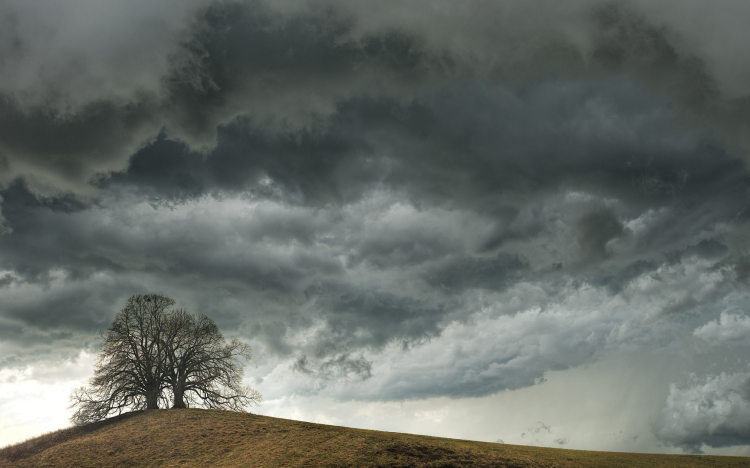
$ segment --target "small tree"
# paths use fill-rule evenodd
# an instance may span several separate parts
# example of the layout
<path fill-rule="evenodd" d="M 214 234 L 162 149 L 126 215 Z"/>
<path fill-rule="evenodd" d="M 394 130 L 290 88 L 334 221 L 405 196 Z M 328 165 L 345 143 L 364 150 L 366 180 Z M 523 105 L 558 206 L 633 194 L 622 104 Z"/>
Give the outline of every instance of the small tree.
<path fill-rule="evenodd" d="M 227 344 L 213 321 L 204 315 L 196 317 L 183 310 L 169 310 L 175 301 L 162 295 L 133 295 L 115 318 L 111 326 L 103 336 L 103 343 L 96 363 L 94 376 L 88 386 L 77 389 L 71 394 L 72 408 L 76 409 L 70 420 L 77 425 L 100 420 L 127 410 L 158 409 L 160 404 L 167 406 L 171 399 L 174 408 L 186 408 L 188 404 L 210 408 L 220 408 L 240 411 L 250 403 L 260 403 L 262 397 L 255 390 L 241 385 L 243 369 L 238 360 L 241 356 L 250 359 L 250 348 L 236 339 Z"/>
<path fill-rule="evenodd" d="M 243 371 L 238 361 L 238 357 L 251 358 L 251 348 L 235 339 L 226 344 L 223 336 L 214 322 L 204 315 L 194 316 L 180 309 L 169 316 L 166 327 L 168 340 L 166 345 L 168 370 L 166 379 L 171 388 L 174 408 L 184 408 L 195 405 L 211 408 L 229 409 L 237 411 L 252 403 L 257 403 L 262 400 L 258 392 L 241 384 Z"/>
<path fill-rule="evenodd" d="M 175 303 L 172 299 L 156 295 L 138 295 L 129 298 L 125 307 L 120 311 L 103 337 L 103 342 L 89 387 L 81 387 L 73 392 L 71 399 L 76 410 L 71 419 L 76 424 L 82 424 L 103 419 L 114 413 L 118 414 L 127 408 L 135 410 L 158 408 L 159 400 L 165 387 L 163 350 L 161 336 L 163 329 L 163 318 L 168 308 Z"/>

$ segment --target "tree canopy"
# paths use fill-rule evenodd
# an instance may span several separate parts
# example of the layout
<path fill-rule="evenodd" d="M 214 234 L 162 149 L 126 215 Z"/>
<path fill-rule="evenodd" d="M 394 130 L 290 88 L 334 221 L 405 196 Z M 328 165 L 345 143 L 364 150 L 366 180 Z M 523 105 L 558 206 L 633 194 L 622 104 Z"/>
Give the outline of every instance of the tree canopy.
<path fill-rule="evenodd" d="M 70 420 L 78 425 L 96 421 L 129 410 L 154 409 L 171 405 L 175 408 L 200 407 L 241 411 L 252 403 L 259 404 L 262 398 L 258 392 L 242 384 L 243 370 L 240 359 L 251 359 L 250 347 L 235 338 L 227 343 L 214 321 L 204 315 L 194 315 L 182 309 L 171 309 L 175 303 L 173 299 L 154 294 L 131 296 L 102 337 L 102 344 L 95 367 L 94 375 L 87 386 L 76 389 L 71 396 L 72 406 L 76 410 Z"/>

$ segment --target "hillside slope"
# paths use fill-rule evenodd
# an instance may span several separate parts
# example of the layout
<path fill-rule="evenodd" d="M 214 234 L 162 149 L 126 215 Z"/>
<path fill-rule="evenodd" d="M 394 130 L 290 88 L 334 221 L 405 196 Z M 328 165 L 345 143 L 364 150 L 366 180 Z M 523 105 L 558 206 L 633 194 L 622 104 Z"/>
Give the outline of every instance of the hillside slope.
<path fill-rule="evenodd" d="M 155 410 L 129 414 L 84 427 L 61 430 L 0 450 L 0 467 L 97 467 L 183 466 L 196 467 L 285 466 L 290 467 L 335 466 L 389 467 L 403 466 L 478 467 L 558 467 L 619 466 L 730 467 L 750 466 L 749 458 L 615 453 L 542 448 L 468 441 L 339 427 L 240 413 L 191 409 L 187 410 Z"/>

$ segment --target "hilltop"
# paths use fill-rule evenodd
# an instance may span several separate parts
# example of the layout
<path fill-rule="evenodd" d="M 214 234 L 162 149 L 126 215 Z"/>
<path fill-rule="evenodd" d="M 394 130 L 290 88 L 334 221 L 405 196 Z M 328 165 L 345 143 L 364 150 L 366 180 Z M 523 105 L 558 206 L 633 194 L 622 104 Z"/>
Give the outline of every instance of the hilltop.
<path fill-rule="evenodd" d="M 93 424 L 56 431 L 0 450 L 0 467 L 99 467 L 181 466 L 198 467 L 278 466 L 295 467 L 334 466 L 389 467 L 405 466 L 418 467 L 560 467 L 627 466 L 650 467 L 737 467 L 750 465 L 750 459 L 738 457 L 639 454 L 565 450 L 480 442 L 340 427 L 227 411 L 187 409 L 183 410 L 155 410 L 131 413 Z"/>

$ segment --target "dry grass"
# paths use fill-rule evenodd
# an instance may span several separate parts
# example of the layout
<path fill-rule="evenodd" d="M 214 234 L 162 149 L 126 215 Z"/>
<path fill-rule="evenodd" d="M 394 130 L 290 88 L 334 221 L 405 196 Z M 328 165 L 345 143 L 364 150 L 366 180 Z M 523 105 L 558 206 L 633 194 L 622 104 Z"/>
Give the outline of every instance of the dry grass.
<path fill-rule="evenodd" d="M 637 454 L 568 450 L 497 444 L 338 427 L 232 412 L 201 410 L 155 410 L 126 415 L 84 427 L 61 430 L 0 450 L 0 467 L 176 467 L 180 466 L 199 467 L 315 467 L 319 466 L 396 467 L 400 466 L 421 467 L 591 467 L 596 466 L 619 467 L 627 466 L 646 467 L 750 467 L 750 459 L 734 457 Z"/>

